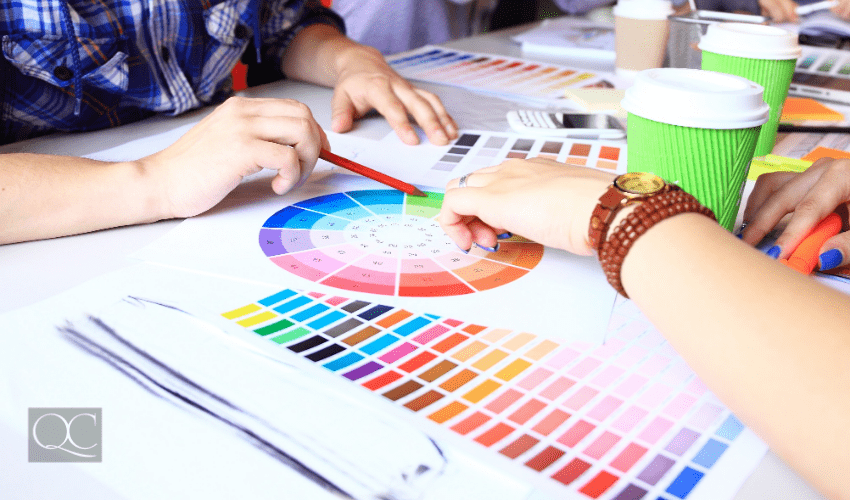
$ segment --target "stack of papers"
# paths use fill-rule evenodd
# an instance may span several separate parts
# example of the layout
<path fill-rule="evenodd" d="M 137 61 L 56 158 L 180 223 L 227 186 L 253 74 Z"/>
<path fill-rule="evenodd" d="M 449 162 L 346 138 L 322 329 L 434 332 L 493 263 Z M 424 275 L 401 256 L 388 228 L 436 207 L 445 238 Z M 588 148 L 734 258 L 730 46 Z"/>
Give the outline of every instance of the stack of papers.
<path fill-rule="evenodd" d="M 614 29 L 612 25 L 566 17 L 544 20 L 538 27 L 514 36 L 513 40 L 521 44 L 523 52 L 560 56 L 596 58 L 602 61 L 609 61 L 613 63 L 615 57 L 614 38 Z"/>

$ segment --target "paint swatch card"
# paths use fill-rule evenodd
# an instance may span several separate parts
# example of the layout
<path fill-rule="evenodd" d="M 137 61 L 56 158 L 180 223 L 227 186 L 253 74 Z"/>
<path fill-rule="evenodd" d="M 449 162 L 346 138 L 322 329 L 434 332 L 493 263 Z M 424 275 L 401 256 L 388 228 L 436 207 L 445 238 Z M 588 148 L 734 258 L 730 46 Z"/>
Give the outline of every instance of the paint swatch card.
<path fill-rule="evenodd" d="M 431 434 L 520 479 L 528 481 L 555 498 L 630 500 L 646 499 L 729 499 L 763 456 L 767 447 L 715 398 L 656 330 L 626 301 L 620 301 L 605 344 L 556 340 L 522 330 L 505 329 L 400 307 L 338 295 L 285 289 L 222 312 L 223 317 L 267 342 L 268 349 L 283 349 L 346 381 L 352 397 L 388 401 L 402 410 L 401 414 Z"/>
<path fill-rule="evenodd" d="M 381 141 L 380 146 L 362 152 L 359 161 L 384 173 L 418 184 L 443 189 L 449 180 L 488 166 L 497 165 L 509 159 L 522 159 L 540 157 L 574 165 L 593 168 L 614 173 L 626 173 L 627 150 L 626 141 L 603 141 L 544 137 L 504 132 L 461 130 L 457 139 L 447 146 L 437 146 L 430 144 L 407 146 L 394 134 L 389 134 Z M 406 158 L 404 162 L 398 161 L 400 157 Z"/>
<path fill-rule="evenodd" d="M 458 86 L 481 92 L 495 93 L 504 96 L 513 96 L 543 100 L 555 100 L 563 98 L 564 90 L 570 88 L 580 88 L 597 84 L 601 81 L 603 75 L 581 69 L 546 63 L 542 63 L 504 56 L 469 52 L 434 46 L 426 46 L 419 49 L 389 57 L 387 61 L 399 74 L 408 79 Z"/>

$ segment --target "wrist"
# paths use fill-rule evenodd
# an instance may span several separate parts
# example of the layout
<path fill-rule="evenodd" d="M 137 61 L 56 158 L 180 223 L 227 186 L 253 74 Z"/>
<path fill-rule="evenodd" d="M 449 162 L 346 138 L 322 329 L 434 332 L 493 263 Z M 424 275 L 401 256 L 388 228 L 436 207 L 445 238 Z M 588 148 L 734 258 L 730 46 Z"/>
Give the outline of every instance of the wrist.
<path fill-rule="evenodd" d="M 146 223 L 179 217 L 172 202 L 168 187 L 171 183 L 167 177 L 167 169 L 157 163 L 155 155 L 135 161 L 123 163 L 122 168 L 126 171 L 135 192 L 136 206 L 131 208 L 132 213 L 136 213 L 136 221 L 140 223 Z"/>

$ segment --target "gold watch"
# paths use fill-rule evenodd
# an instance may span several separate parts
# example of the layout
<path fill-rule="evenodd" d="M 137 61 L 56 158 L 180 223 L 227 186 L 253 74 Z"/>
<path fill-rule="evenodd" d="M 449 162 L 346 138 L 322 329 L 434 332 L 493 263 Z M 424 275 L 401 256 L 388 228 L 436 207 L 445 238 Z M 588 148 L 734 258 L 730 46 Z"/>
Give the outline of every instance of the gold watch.
<path fill-rule="evenodd" d="M 643 172 L 630 172 L 616 177 L 607 191 L 600 197 L 599 202 L 594 209 L 590 220 L 588 236 L 589 246 L 598 252 L 602 242 L 606 239 L 609 227 L 619 211 L 625 207 L 642 201 L 655 195 L 675 190 L 679 190 L 678 186 L 668 183 L 655 174 Z"/>

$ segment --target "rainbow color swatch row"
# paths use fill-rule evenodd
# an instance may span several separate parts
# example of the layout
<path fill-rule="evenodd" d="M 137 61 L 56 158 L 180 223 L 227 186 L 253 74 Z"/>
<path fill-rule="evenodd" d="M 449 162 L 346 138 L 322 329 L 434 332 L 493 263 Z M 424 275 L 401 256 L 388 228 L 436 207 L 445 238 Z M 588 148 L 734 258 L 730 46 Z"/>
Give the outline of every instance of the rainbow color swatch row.
<path fill-rule="evenodd" d="M 539 263 L 543 256 L 544 246 L 516 236 L 501 242 L 497 253 L 474 249 L 464 254 L 444 233 L 435 219 L 441 208 L 443 193 L 426 192 L 426 197 L 409 196 L 394 190 L 362 190 L 325 195 L 298 202 L 277 212 L 266 221 L 259 235 L 260 246 L 269 259 L 283 269 L 303 278 L 339 289 L 394 296 L 444 296 L 461 295 L 495 288 L 521 278 Z"/>
<path fill-rule="evenodd" d="M 597 74 L 580 69 L 489 54 L 467 52 L 434 46 L 427 46 L 420 49 L 388 58 L 388 63 L 405 78 L 458 86 L 479 91 L 514 94 L 537 98 L 550 99 L 562 98 L 566 89 L 571 88 L 600 86 L 600 78 Z"/>
<path fill-rule="evenodd" d="M 353 382 L 352 389 L 363 397 L 383 397 L 416 415 L 488 450 L 551 487 L 566 488 L 584 497 L 622 500 L 687 498 L 735 444 L 745 427 L 717 401 L 657 331 L 639 321 L 624 321 L 612 325 L 607 342 L 601 346 L 582 342 L 562 343 L 524 332 L 488 327 L 356 299 L 288 289 L 222 314 L 225 318 L 268 339 L 271 348 L 283 348 Z"/>

